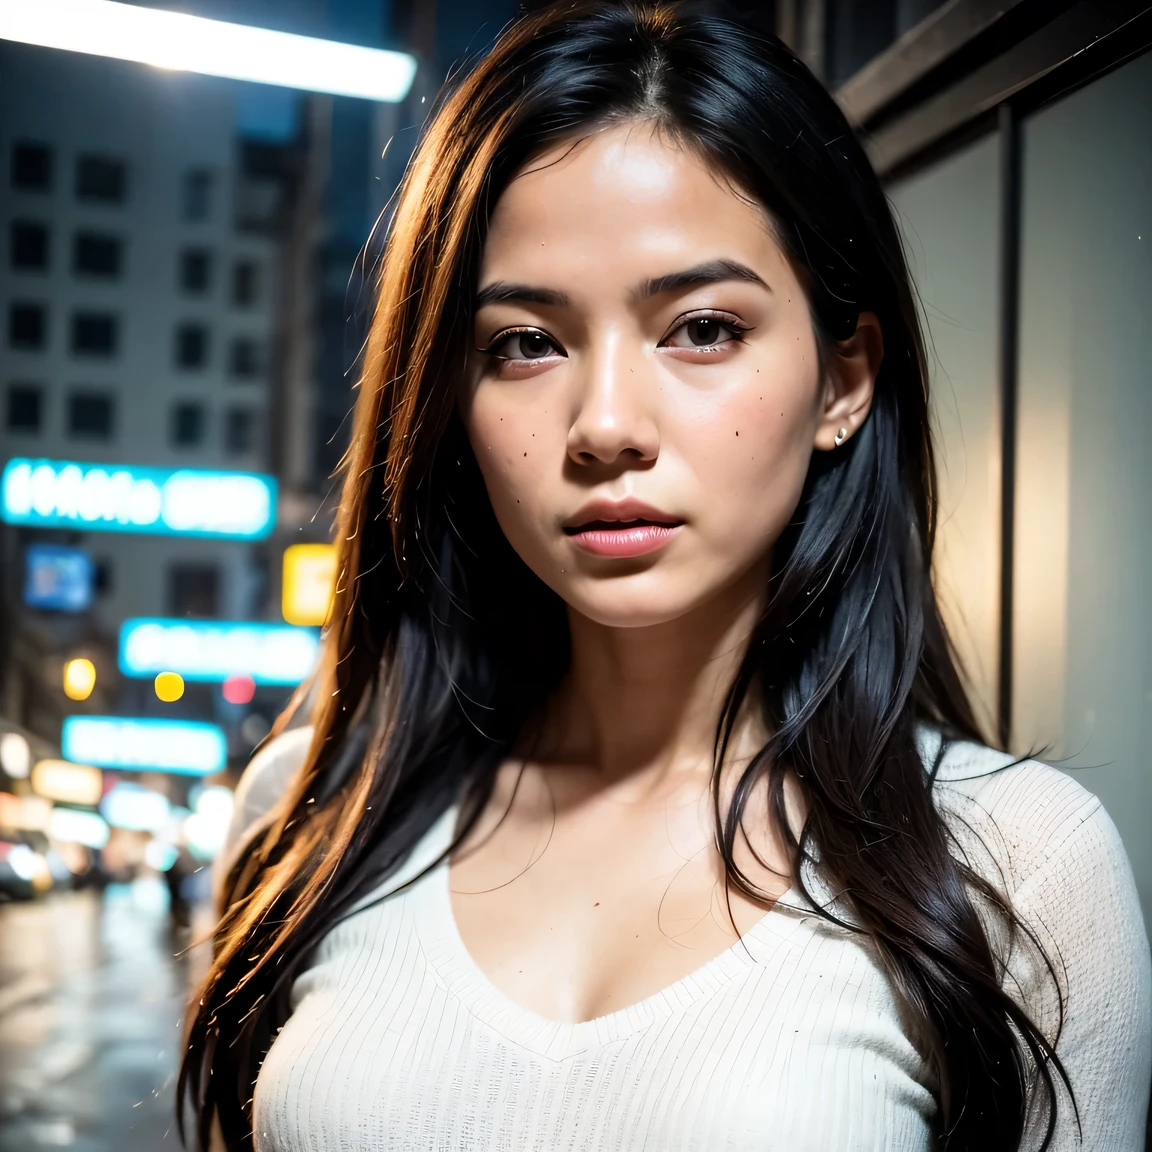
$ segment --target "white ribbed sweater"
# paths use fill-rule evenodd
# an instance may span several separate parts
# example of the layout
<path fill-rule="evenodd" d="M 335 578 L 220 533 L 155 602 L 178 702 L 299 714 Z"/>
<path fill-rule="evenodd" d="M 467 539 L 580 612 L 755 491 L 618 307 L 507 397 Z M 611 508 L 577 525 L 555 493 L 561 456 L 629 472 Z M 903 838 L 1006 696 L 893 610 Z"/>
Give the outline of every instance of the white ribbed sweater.
<path fill-rule="evenodd" d="M 865 941 L 809 913 L 778 904 L 736 945 L 677 983 L 631 1007 L 582 1024 L 557 1023 L 519 1007 L 489 982 L 468 955 L 451 916 L 447 864 L 441 864 L 403 892 L 372 904 L 331 931 L 293 987 L 291 1016 L 263 1064 L 255 1090 L 254 1117 L 257 1152 L 366 1152 L 386 1149 L 503 1152 L 652 1150 L 656 1152 L 921 1152 L 930 1148 L 936 1101 L 930 1073 L 903 1027 L 891 989 Z M 1059 966 L 1067 1010 L 1058 1050 L 1072 1080 L 1083 1127 L 1083 1144 L 1065 1106 L 1053 1148 L 1124 1152 L 1142 1150 L 1152 1059 L 1149 951 L 1130 868 L 1114 826 L 1094 797 L 1063 773 L 1032 761 L 997 772 L 1008 757 L 964 743 L 948 750 L 935 792 L 975 865 L 1005 889 Z M 232 841 L 270 806 L 303 755 L 309 732 L 303 728 L 282 737 L 255 759 L 240 787 Z M 1023 951 L 1009 959 L 1010 980 L 1035 1020 L 1052 1029 L 1057 1005 Z M 439 856 L 453 835 L 452 811 L 430 831 L 401 871 L 377 895 L 393 891 Z M 939 738 L 923 733 L 923 752 L 931 756 Z"/>

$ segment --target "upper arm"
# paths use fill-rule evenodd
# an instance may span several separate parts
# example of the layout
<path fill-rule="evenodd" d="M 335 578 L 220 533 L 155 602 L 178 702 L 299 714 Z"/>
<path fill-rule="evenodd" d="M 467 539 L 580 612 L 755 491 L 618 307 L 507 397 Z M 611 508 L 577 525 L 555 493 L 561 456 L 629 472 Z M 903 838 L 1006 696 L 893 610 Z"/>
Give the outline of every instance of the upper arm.
<path fill-rule="evenodd" d="M 1012 895 L 1016 914 L 1034 934 L 1054 968 L 1065 1011 L 1055 1047 L 1071 1082 L 1083 1135 L 1081 1142 L 1066 1094 L 1060 1091 L 1059 1119 L 1052 1152 L 1074 1149 L 1138 1152 L 1143 1149 L 1152 1063 L 1152 981 L 1148 942 L 1131 868 L 1115 827 L 1102 806 L 1096 805 Z M 1020 996 L 1031 1017 L 1051 1039 L 1059 1019 L 1059 1002 L 1050 976 L 1032 948 L 1015 949 L 1009 963 L 1009 990 Z"/>
<path fill-rule="evenodd" d="M 304 762 L 312 736 L 312 728 L 308 726 L 285 731 L 262 748 L 245 769 L 235 791 L 233 811 L 223 847 L 217 861 L 218 875 L 223 875 L 231 865 L 237 853 L 246 841 L 250 832 L 264 819 L 280 799 L 292 777 Z"/>

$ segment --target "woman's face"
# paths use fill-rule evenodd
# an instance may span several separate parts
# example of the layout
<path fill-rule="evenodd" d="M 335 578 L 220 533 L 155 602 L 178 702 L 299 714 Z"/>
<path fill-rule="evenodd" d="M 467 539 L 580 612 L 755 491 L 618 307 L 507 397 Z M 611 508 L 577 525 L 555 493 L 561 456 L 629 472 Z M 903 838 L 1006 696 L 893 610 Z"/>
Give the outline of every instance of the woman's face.
<path fill-rule="evenodd" d="M 578 612 L 603 625 L 630 627 L 665 623 L 721 596 L 761 596 L 766 587 L 771 548 L 797 507 L 813 449 L 834 450 L 838 428 L 852 433 L 866 416 L 880 335 L 869 317 L 861 324 L 871 356 L 845 345 L 823 374 L 805 293 L 772 233 L 765 210 L 737 194 L 693 153 L 668 142 L 645 124 L 612 127 L 541 157 L 513 180 L 496 204 L 479 277 L 474 339 L 462 412 L 496 517 L 511 544 L 534 572 Z"/>

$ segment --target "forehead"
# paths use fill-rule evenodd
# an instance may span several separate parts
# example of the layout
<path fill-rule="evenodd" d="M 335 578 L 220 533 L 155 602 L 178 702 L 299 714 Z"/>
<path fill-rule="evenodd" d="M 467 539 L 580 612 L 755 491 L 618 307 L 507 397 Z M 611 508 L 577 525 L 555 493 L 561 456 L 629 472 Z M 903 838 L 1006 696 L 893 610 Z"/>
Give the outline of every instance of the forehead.
<path fill-rule="evenodd" d="M 647 124 L 627 124 L 601 129 L 580 140 L 565 143 L 534 159 L 507 185 L 492 214 L 480 279 L 532 278 L 553 285 L 563 276 L 566 290 L 577 290 L 583 273 L 602 283 L 616 274 L 629 279 L 658 275 L 711 258 L 734 258 L 777 278 L 788 268 L 764 207 L 743 194 L 694 150 L 681 145 Z"/>

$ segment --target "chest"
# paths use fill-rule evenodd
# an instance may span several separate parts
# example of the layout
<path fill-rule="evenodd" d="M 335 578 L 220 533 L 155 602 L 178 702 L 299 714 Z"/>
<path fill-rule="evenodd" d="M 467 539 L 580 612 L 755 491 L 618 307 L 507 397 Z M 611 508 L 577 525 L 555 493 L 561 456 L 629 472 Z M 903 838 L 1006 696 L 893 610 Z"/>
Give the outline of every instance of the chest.
<path fill-rule="evenodd" d="M 668 987 L 736 944 L 788 888 L 788 878 L 760 867 L 755 879 L 765 898 L 753 901 L 728 885 L 724 862 L 713 841 L 710 814 L 695 806 L 639 814 L 606 806 L 591 815 L 558 814 L 545 821 L 506 822 L 452 861 L 450 879 L 452 913 L 465 947 L 487 978 L 516 1002 L 549 1019 L 579 1022 L 614 1012 Z"/>
<path fill-rule="evenodd" d="M 403 901 L 361 915 L 331 934 L 295 988 L 294 1011 L 265 1061 L 255 1093 L 258 1152 L 318 1152 L 331 1149 L 578 1150 L 648 1149 L 672 1152 L 768 1149 L 920 1152 L 928 1147 L 933 1103 L 919 1059 L 903 1035 L 886 983 L 862 951 L 796 917 L 756 931 L 748 941 L 748 955 L 728 951 L 674 990 L 601 1018 L 574 1024 L 546 1020 L 508 1001 L 469 961 L 435 903 L 417 885 Z"/>

